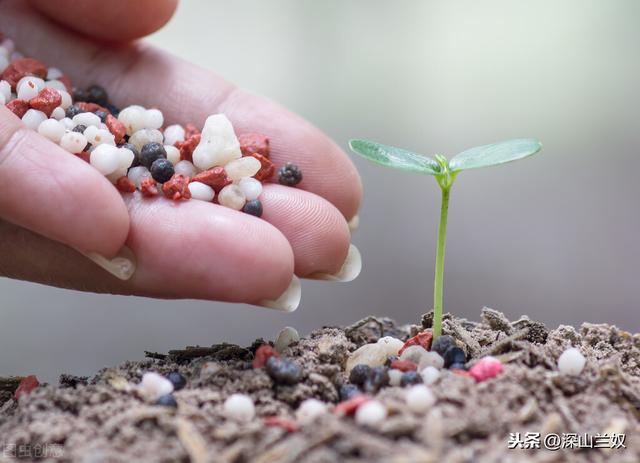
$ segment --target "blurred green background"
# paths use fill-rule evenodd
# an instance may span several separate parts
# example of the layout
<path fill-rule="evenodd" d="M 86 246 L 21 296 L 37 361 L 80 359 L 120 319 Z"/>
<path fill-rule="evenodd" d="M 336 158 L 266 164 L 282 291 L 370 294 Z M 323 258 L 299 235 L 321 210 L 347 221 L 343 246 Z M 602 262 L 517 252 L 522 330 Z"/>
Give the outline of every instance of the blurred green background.
<path fill-rule="evenodd" d="M 450 156 L 466 148 L 512 137 L 537 137 L 544 142 L 544 151 L 533 158 L 498 168 L 462 173 L 452 192 L 445 284 L 445 310 L 476 320 L 485 304 L 516 318 L 523 313 L 550 324 L 608 321 L 632 331 L 639 331 L 639 184 L 640 108 L 637 89 L 640 82 L 640 3 L 632 0 L 613 2 L 590 0 L 519 2 L 507 1 L 342 1 L 334 0 L 220 1 L 184 0 L 172 22 L 147 41 L 221 74 L 240 85 L 268 96 L 308 118 L 344 146 L 350 137 L 364 137 L 430 154 L 437 152 Z M 432 178 L 391 171 L 354 159 L 363 177 L 365 192 L 360 229 L 353 238 L 364 257 L 362 276 L 350 284 L 303 282 L 303 301 L 297 312 L 288 315 L 247 306 L 197 301 L 168 301 L 77 293 L 9 280 L 0 280 L 2 319 L 0 326 L 0 374 L 32 374 L 53 382 L 59 373 L 91 374 L 101 367 L 141 357 L 144 350 L 164 351 L 189 344 L 209 345 L 223 340 L 247 345 L 256 337 L 273 338 L 280 328 L 290 324 L 304 334 L 319 326 L 350 323 L 369 314 L 392 316 L 401 322 L 416 322 L 431 306 L 433 269 L 439 196 Z"/>

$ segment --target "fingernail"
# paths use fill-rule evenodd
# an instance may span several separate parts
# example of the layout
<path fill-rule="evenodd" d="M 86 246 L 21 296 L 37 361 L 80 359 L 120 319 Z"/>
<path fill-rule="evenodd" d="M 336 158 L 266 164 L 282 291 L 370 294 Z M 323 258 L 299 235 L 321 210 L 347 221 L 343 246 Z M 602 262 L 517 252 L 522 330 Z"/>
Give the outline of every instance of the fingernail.
<path fill-rule="evenodd" d="M 294 275 L 289 286 L 277 300 L 263 300 L 258 303 L 258 305 L 264 307 L 286 312 L 293 312 L 298 308 L 301 298 L 301 284 L 299 278 Z"/>
<path fill-rule="evenodd" d="M 348 227 L 351 233 L 355 232 L 358 228 L 360 224 L 360 219 L 359 215 L 356 215 L 352 217 L 352 218 L 348 223 Z"/>
<path fill-rule="evenodd" d="M 361 272 L 362 266 L 362 262 L 361 255 L 358 249 L 355 245 L 351 244 L 350 245 L 347 257 L 340 270 L 334 274 L 323 273 L 319 272 L 305 277 L 310 279 L 343 282 L 349 282 L 355 280 Z"/>
<path fill-rule="evenodd" d="M 99 266 L 116 277 L 122 280 L 129 280 L 136 270 L 136 258 L 130 248 L 124 246 L 114 258 L 109 259 L 95 252 L 82 253 Z"/>

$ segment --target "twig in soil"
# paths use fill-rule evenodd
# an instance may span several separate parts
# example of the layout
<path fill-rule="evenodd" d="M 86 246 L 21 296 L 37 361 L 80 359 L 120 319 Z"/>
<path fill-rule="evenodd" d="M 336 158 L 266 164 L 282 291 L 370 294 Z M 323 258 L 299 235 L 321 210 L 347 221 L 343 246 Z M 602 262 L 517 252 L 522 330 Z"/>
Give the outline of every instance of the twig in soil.
<path fill-rule="evenodd" d="M 622 384 L 620 387 L 620 391 L 622 392 L 622 396 L 632 405 L 632 407 L 628 407 L 632 413 L 636 416 L 636 418 L 640 419 L 640 396 L 633 386 L 626 384 Z"/>
<path fill-rule="evenodd" d="M 527 401 L 520 409 L 517 413 L 517 421 L 521 423 L 526 423 L 530 421 L 535 415 L 539 408 L 536 398 L 529 398 Z"/>
<path fill-rule="evenodd" d="M 11 408 L 17 405 L 17 402 L 12 398 L 8 400 L 5 403 L 0 406 L 0 416 L 6 415 Z"/>
<path fill-rule="evenodd" d="M 491 346 L 480 354 L 480 356 L 493 355 L 504 353 L 511 345 L 515 341 L 519 340 L 527 336 L 529 332 L 529 327 L 520 330 L 496 343 Z"/>
<path fill-rule="evenodd" d="M 499 360 L 504 364 L 509 363 L 517 359 L 523 355 L 525 351 L 513 351 L 515 352 L 510 352 L 503 354 L 501 354 L 494 357 L 498 359 Z"/>
<path fill-rule="evenodd" d="M 337 435 L 338 431 L 335 427 L 327 429 L 320 426 L 317 432 L 310 436 L 296 435 L 291 436 L 284 439 L 261 454 L 255 460 L 256 463 L 292 463 L 298 461 L 302 455 L 309 452 L 315 448 L 330 441 Z"/>
<path fill-rule="evenodd" d="M 569 407 L 565 399 L 562 395 L 557 395 L 554 400 L 561 415 L 570 428 L 566 431 L 573 432 L 578 432 L 579 428 L 579 424 L 571 412 Z"/>
<path fill-rule="evenodd" d="M 369 316 L 349 326 L 344 329 L 345 335 L 348 337 L 354 331 L 372 322 L 377 324 L 379 328 L 380 332 L 380 337 L 384 337 L 384 323 L 378 318 L 374 316 Z"/>
<path fill-rule="evenodd" d="M 244 452 L 249 453 L 251 449 L 251 444 L 245 441 L 241 440 L 237 440 L 236 442 L 230 445 L 223 450 L 219 451 L 221 452 L 217 454 L 218 459 L 217 462 L 222 463 L 233 463 L 241 461 L 241 457 Z"/>
<path fill-rule="evenodd" d="M 147 358 L 159 360 L 166 360 L 167 356 L 166 354 L 162 354 L 157 352 L 145 351 L 145 357 Z"/>
<path fill-rule="evenodd" d="M 206 463 L 209 461 L 208 454 L 206 447 L 206 441 L 193 424 L 183 418 L 178 418 L 176 421 L 176 430 L 177 436 L 188 454 L 192 463 Z"/>
<path fill-rule="evenodd" d="M 628 409 L 635 417 L 640 419 L 640 393 L 637 389 L 628 379 L 618 364 L 609 364 L 601 368 L 600 375 L 600 380 L 608 383 L 612 383 L 616 385 L 616 401 Z"/>
<path fill-rule="evenodd" d="M 484 323 L 486 323 L 491 328 L 496 331 L 500 331 L 510 336 L 513 332 L 513 328 L 509 321 L 503 313 L 485 306 L 482 310 L 481 317 Z"/>
<path fill-rule="evenodd" d="M 211 347 L 188 346 L 185 349 L 171 350 L 168 353 L 168 357 L 176 361 L 193 360 L 191 359 L 208 356 L 215 354 L 218 350 L 218 349 Z"/>
<path fill-rule="evenodd" d="M 253 355 L 250 350 L 233 344 L 224 343 L 220 344 L 217 344 L 210 347 L 192 346 L 188 346 L 184 349 L 176 350 L 170 350 L 168 353 L 168 357 L 177 362 L 183 362 L 192 360 L 196 358 L 211 356 L 216 360 L 224 361 L 225 360 L 240 359 L 245 360 L 251 359 Z"/>
<path fill-rule="evenodd" d="M 472 337 L 471 334 L 459 325 L 453 322 L 448 322 L 443 322 L 444 332 L 451 334 L 455 338 L 460 339 L 464 344 L 466 346 L 467 354 L 472 357 L 477 357 L 481 350 L 481 347 L 477 340 Z"/>
<path fill-rule="evenodd" d="M 296 461 L 305 450 L 306 438 L 300 435 L 286 438 L 275 445 L 258 456 L 255 460 L 256 463 L 292 463 Z"/>
<path fill-rule="evenodd" d="M 61 374 L 59 378 L 59 386 L 62 388 L 75 388 L 79 385 L 87 385 L 89 378 L 86 376 L 79 376 L 68 374 Z"/>

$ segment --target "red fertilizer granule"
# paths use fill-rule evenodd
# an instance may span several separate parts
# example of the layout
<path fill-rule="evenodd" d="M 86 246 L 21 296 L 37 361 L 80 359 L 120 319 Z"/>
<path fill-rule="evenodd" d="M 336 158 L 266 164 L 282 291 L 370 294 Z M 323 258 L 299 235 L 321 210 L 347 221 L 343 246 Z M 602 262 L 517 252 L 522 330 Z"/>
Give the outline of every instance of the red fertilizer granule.
<path fill-rule="evenodd" d="M 125 125 L 112 115 L 108 114 L 105 121 L 105 124 L 110 132 L 114 135 L 116 145 L 122 143 L 126 134 L 126 129 Z"/>
<path fill-rule="evenodd" d="M 390 368 L 399 370 L 403 372 L 412 371 L 416 371 L 417 369 L 417 365 L 413 362 L 408 360 L 404 360 L 396 359 L 397 360 L 393 360 L 390 364 Z"/>
<path fill-rule="evenodd" d="M 49 118 L 54 109 L 58 107 L 62 102 L 62 98 L 59 92 L 52 88 L 46 87 L 40 91 L 36 97 L 32 98 L 29 102 L 30 107 L 37 110 L 42 111 Z"/>
<path fill-rule="evenodd" d="M 256 350 L 252 364 L 252 368 L 263 368 L 270 357 L 280 357 L 280 355 L 271 345 L 267 344 L 263 344 Z"/>
<path fill-rule="evenodd" d="M 430 350 L 433 336 L 431 331 L 422 331 L 416 335 L 406 341 L 401 349 L 399 350 L 398 355 L 401 355 L 405 349 L 411 346 L 418 345 L 422 347 L 426 350 Z"/>
<path fill-rule="evenodd" d="M 39 61 L 31 58 L 22 58 L 13 62 L 4 70 L 0 76 L 0 80 L 5 80 L 11 85 L 12 91 L 16 92 L 16 84 L 24 77 L 30 75 L 45 79 L 47 75 L 47 67 Z"/>
<path fill-rule="evenodd" d="M 269 158 L 270 154 L 269 145 L 269 138 L 262 134 L 256 133 L 247 133 L 239 136 L 238 138 L 243 156 L 247 156 L 257 154 Z"/>
<path fill-rule="evenodd" d="M 298 425 L 293 421 L 283 417 L 275 416 L 268 416 L 264 417 L 263 421 L 266 426 L 277 427 L 283 428 L 288 432 L 292 433 L 298 431 Z"/>
<path fill-rule="evenodd" d="M 192 156 L 193 152 L 200 142 L 201 140 L 201 134 L 195 134 L 182 141 L 178 141 L 173 145 L 180 150 L 180 159 L 185 160 L 192 161 Z"/>
<path fill-rule="evenodd" d="M 87 151 L 83 151 L 75 155 L 77 156 L 83 160 L 88 163 L 90 163 L 90 153 Z"/>
<path fill-rule="evenodd" d="M 473 376 L 467 371 L 460 369 L 450 369 L 451 372 L 459 376 L 472 378 L 473 380 Z"/>
<path fill-rule="evenodd" d="M 191 181 L 195 181 L 203 183 L 209 186 L 214 189 L 217 193 L 224 187 L 234 182 L 230 179 L 227 175 L 224 167 L 214 167 L 214 168 L 201 172 L 197 174 L 193 177 Z"/>
<path fill-rule="evenodd" d="M 126 176 L 121 176 L 123 177 L 118 178 L 116 182 L 116 187 L 120 192 L 127 193 L 131 193 L 135 191 L 136 187 L 134 183 Z"/>
<path fill-rule="evenodd" d="M 254 177 L 255 178 L 260 181 L 265 181 L 270 179 L 274 175 L 275 171 L 275 167 L 274 163 L 269 160 L 268 158 L 258 153 L 252 153 L 254 154 L 249 154 L 260 161 L 262 167 Z"/>
<path fill-rule="evenodd" d="M 354 413 L 360 406 L 372 399 L 369 396 L 364 394 L 361 394 L 345 401 L 338 403 L 334 409 L 334 414 L 341 415 L 350 415 Z"/>
<path fill-rule="evenodd" d="M 165 196 L 171 199 L 176 201 L 182 199 L 190 199 L 191 195 L 190 191 L 188 187 L 189 181 L 189 177 L 184 176 L 179 174 L 174 174 L 171 179 L 164 183 L 162 187 L 163 192 Z"/>
<path fill-rule="evenodd" d="M 156 181 L 152 177 L 147 177 L 142 180 L 140 185 L 140 189 L 143 196 L 147 197 L 151 197 L 159 194 L 159 192 Z"/>
<path fill-rule="evenodd" d="M 23 396 L 28 394 L 34 389 L 39 386 L 39 382 L 35 375 L 31 375 L 22 379 L 14 394 L 15 401 L 17 401 Z"/>
<path fill-rule="evenodd" d="M 91 112 L 102 111 L 110 115 L 110 111 L 106 108 L 102 106 L 95 103 L 83 102 L 77 102 L 73 104 L 83 112 Z"/>
<path fill-rule="evenodd" d="M 201 131 L 193 124 L 192 123 L 188 123 L 185 127 L 185 140 L 197 135 L 201 135 Z"/>
<path fill-rule="evenodd" d="M 23 100 L 15 99 L 7 103 L 5 106 L 11 111 L 19 118 L 22 118 L 29 108 L 29 102 Z"/>

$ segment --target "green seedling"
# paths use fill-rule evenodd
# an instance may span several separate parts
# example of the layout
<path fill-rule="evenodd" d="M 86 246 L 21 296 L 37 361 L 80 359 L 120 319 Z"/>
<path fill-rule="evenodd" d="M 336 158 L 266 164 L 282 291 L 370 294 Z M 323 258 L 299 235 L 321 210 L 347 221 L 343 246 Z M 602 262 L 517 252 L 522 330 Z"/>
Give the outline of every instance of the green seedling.
<path fill-rule="evenodd" d="M 353 151 L 367 159 L 387 167 L 434 176 L 441 189 L 442 195 L 440 217 L 437 242 L 434 284 L 434 304 L 433 333 L 434 339 L 441 334 L 442 318 L 444 264 L 448 211 L 451 186 L 458 175 L 461 171 L 497 165 L 521 159 L 532 155 L 538 152 L 542 146 L 540 142 L 534 139 L 515 139 L 469 149 L 458 154 L 450 160 L 441 155 L 437 154 L 433 158 L 395 147 L 383 145 L 372 141 L 355 139 L 350 141 L 350 146 Z"/>

